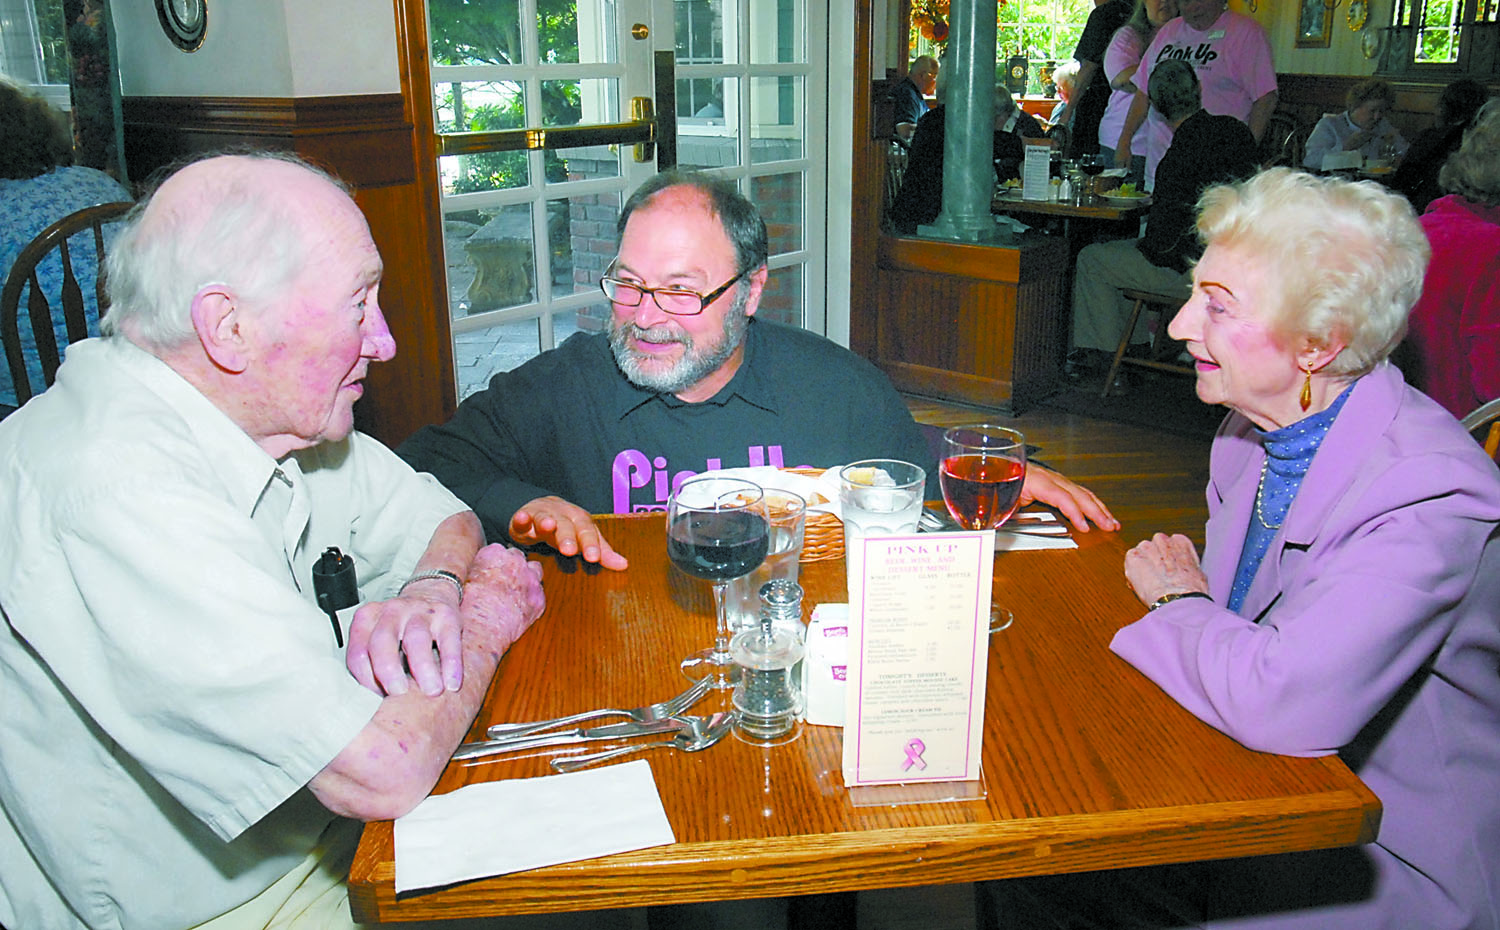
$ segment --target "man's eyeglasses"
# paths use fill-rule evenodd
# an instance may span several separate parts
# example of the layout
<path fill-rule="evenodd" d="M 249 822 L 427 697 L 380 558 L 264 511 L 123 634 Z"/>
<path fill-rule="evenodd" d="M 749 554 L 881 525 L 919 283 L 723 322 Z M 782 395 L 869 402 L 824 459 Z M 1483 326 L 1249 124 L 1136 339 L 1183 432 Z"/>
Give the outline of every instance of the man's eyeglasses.
<path fill-rule="evenodd" d="M 601 289 L 611 302 L 628 307 L 638 307 L 649 294 L 663 312 L 674 315 L 698 315 L 746 275 L 747 271 L 742 271 L 727 282 L 705 295 L 689 289 L 669 286 L 661 287 L 648 287 L 639 283 L 606 276 L 600 280 Z"/>

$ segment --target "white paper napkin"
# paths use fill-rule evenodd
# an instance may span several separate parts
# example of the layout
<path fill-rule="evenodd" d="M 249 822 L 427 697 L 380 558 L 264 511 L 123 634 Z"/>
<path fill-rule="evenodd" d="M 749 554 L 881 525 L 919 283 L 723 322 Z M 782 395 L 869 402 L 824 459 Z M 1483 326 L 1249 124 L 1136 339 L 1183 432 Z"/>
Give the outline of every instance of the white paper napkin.
<path fill-rule="evenodd" d="M 808 512 L 828 513 L 840 518 L 838 478 L 839 466 L 829 468 L 820 476 L 811 476 L 783 470 L 772 465 L 723 469 L 701 473 L 698 477 L 711 476 L 732 477 L 750 481 L 764 488 L 791 492 L 801 495 L 808 503 Z"/>
<path fill-rule="evenodd" d="M 673 843 L 676 839 L 666 816 L 647 760 L 634 761 L 552 776 L 498 781 L 468 786 L 447 794 L 430 797 L 394 824 L 395 890 L 401 892 Z"/>
<path fill-rule="evenodd" d="M 997 531 L 995 546 L 996 552 L 1043 550 L 1077 549 L 1077 543 L 1069 536 L 1048 536 L 1029 534 L 1016 534 Z"/>

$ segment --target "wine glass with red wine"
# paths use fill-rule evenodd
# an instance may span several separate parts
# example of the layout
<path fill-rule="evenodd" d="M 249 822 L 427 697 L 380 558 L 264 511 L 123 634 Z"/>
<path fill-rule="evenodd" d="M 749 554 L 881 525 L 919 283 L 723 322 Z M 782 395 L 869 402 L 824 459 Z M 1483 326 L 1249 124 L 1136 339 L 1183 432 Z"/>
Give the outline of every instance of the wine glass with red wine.
<path fill-rule="evenodd" d="M 687 480 L 674 492 L 668 505 L 667 520 L 668 554 L 673 564 L 687 574 L 712 581 L 717 623 L 715 645 L 688 656 L 680 666 L 692 681 L 713 675 L 716 689 L 729 689 L 738 673 L 729 650 L 729 633 L 726 609 L 727 582 L 754 571 L 767 558 L 769 529 L 762 488 L 750 481 L 735 478 L 706 476 Z"/>
<path fill-rule="evenodd" d="M 1088 177 L 1086 193 L 1092 197 L 1097 197 L 1098 187 L 1097 177 L 1109 167 L 1104 156 L 1098 153 L 1081 156 L 1078 163 L 1081 171 Z"/>
<path fill-rule="evenodd" d="M 1018 507 L 1026 471 L 1026 447 L 1023 435 L 1016 430 L 989 424 L 952 427 L 943 436 L 943 457 L 940 464 L 939 479 L 945 503 L 952 518 L 964 529 L 979 530 L 999 528 Z M 991 605 L 991 633 L 1006 629 L 1014 619 L 1009 610 Z"/>

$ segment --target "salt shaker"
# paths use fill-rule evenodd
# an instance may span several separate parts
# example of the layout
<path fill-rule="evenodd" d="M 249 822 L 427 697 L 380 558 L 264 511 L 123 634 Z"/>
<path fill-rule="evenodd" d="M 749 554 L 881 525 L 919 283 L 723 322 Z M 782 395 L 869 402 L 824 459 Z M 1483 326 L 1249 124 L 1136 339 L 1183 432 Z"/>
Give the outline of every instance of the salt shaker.
<path fill-rule="evenodd" d="M 1072 203 L 1073 199 L 1073 193 L 1070 179 L 1065 174 L 1059 183 L 1057 200 L 1061 203 Z"/>
<path fill-rule="evenodd" d="M 738 728 L 743 735 L 755 741 L 773 740 L 792 732 L 802 708 L 801 667 L 804 649 L 801 621 L 801 587 L 795 582 L 773 579 L 760 589 L 761 608 L 759 625 L 736 634 L 730 644 L 730 652 L 742 672 L 733 692 L 732 702 L 738 713 Z"/>

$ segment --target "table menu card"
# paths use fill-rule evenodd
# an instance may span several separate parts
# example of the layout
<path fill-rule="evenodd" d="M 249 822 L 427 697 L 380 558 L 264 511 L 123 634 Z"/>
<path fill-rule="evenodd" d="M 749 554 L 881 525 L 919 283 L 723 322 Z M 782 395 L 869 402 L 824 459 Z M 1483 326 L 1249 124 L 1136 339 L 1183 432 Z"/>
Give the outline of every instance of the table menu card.
<path fill-rule="evenodd" d="M 1051 141 L 1047 139 L 1024 139 L 1025 151 L 1022 169 L 1022 197 L 1026 200 L 1051 200 L 1052 192 L 1050 172 L 1051 162 Z"/>
<path fill-rule="evenodd" d="M 846 786 L 978 780 L 988 652 L 988 633 L 995 534 L 992 530 L 862 538 L 862 573 L 851 594 L 843 773 Z"/>

